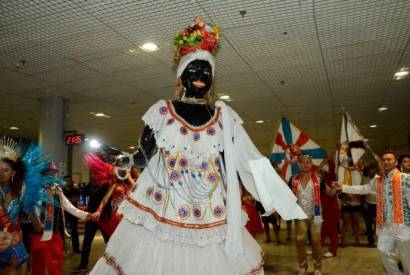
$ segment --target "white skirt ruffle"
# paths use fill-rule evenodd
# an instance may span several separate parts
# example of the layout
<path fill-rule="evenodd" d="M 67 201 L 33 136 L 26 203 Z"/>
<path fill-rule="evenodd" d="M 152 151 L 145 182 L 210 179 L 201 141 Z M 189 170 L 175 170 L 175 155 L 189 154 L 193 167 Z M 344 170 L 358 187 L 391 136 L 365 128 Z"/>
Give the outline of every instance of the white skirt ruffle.
<path fill-rule="evenodd" d="M 103 257 L 99 259 L 90 274 L 93 275 L 107 275 L 120 274 L 135 275 L 139 274 L 144 275 L 194 275 L 228 275 L 251 274 L 263 274 L 261 249 L 244 227 L 242 230 L 245 253 L 234 259 L 229 259 L 224 250 L 225 241 L 218 243 L 210 243 L 205 246 L 192 245 L 184 243 L 178 244 L 174 242 L 167 242 L 160 239 L 152 232 L 140 225 L 137 225 L 124 218 L 121 222 L 112 236 L 108 244 Z"/>
<path fill-rule="evenodd" d="M 126 200 L 124 200 L 119 207 L 119 212 L 130 222 L 136 225 L 141 225 L 156 235 L 161 240 L 167 242 L 172 242 L 176 244 L 186 244 L 191 245 L 206 246 L 212 243 L 222 243 L 226 238 L 226 224 L 221 225 L 209 228 L 195 230 L 188 228 L 178 227 L 159 221 L 151 214 L 138 208 Z M 242 210 L 241 212 L 242 220 L 242 225 L 244 228 L 248 220 L 246 212 Z"/>

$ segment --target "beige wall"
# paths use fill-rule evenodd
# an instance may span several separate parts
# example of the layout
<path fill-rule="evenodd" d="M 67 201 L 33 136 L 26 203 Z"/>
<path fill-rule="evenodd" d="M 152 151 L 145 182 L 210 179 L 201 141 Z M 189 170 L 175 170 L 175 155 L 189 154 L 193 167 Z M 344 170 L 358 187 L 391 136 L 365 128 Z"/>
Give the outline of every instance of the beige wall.
<path fill-rule="evenodd" d="M 77 145 L 73 146 L 73 166 L 72 172 L 73 178 L 76 183 L 78 183 L 78 181 L 83 182 L 89 182 L 89 170 L 86 165 L 84 159 L 84 155 L 88 152 L 88 148 L 86 144 L 82 144 L 84 145 Z"/>

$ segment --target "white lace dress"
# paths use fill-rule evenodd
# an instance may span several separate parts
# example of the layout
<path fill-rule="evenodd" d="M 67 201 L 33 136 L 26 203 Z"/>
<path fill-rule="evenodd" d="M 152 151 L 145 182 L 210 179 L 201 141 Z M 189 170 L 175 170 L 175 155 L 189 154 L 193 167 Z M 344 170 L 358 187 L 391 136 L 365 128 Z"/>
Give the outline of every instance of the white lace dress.
<path fill-rule="evenodd" d="M 244 227 L 247 217 L 241 212 L 237 178 L 238 171 L 247 188 L 257 199 L 261 200 L 268 211 L 275 209 L 288 213 L 290 218 L 303 216 L 292 193 L 271 168 L 269 161 L 258 153 L 259 160 L 264 159 L 253 169 L 245 155 L 254 154 L 256 149 L 252 147 L 252 153 L 240 147 L 247 146 L 250 141 L 242 127 L 240 119 L 234 111 L 222 103 L 218 103 L 213 117 L 202 127 L 194 127 L 176 114 L 171 101 L 160 100 L 150 108 L 143 118 L 144 122 L 154 131 L 158 151 L 151 159 L 138 180 L 136 188 L 127 200 L 123 202 L 120 208 L 124 218 L 110 239 L 103 257 L 98 262 L 90 274 L 174 274 L 178 275 L 241 274 L 263 274 L 263 262 L 260 248 Z M 238 126 L 241 130 L 239 135 L 232 134 L 235 142 L 227 146 L 226 137 L 224 133 L 226 126 L 233 133 Z M 262 167 L 268 170 L 269 177 L 254 174 Z M 274 184 L 263 183 L 273 175 Z M 227 166 L 223 159 L 231 163 Z M 282 197 L 279 202 L 276 197 Z M 224 152 L 224 159 L 220 153 Z"/>

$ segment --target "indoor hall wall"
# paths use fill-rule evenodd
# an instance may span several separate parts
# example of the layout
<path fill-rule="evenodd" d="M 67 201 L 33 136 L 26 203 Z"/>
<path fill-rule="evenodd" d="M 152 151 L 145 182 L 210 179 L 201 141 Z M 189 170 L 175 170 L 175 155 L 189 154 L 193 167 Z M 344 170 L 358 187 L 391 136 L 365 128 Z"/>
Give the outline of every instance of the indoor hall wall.
<path fill-rule="evenodd" d="M 83 182 L 89 182 L 89 170 L 86 165 L 84 159 L 84 155 L 88 152 L 88 148 L 85 143 L 82 145 L 77 145 L 73 146 L 72 170 L 72 174 L 73 178 L 76 183 Z"/>

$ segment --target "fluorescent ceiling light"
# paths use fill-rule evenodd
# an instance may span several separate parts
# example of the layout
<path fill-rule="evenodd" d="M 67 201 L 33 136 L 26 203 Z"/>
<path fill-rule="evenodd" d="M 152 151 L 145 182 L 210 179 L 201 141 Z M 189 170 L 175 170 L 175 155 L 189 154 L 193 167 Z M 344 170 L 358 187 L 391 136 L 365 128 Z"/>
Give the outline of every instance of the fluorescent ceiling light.
<path fill-rule="evenodd" d="M 147 43 L 142 44 L 144 45 L 139 46 L 139 48 L 146 52 L 153 52 L 158 50 L 159 48 L 156 44 L 151 42 L 147 42 Z"/>
<path fill-rule="evenodd" d="M 394 74 L 394 78 L 395 80 L 399 80 L 404 78 L 408 76 L 409 74 L 409 69 L 407 68 L 401 68 L 399 71 Z"/>
<path fill-rule="evenodd" d="M 18 130 L 20 129 L 16 126 L 10 126 L 9 129 L 12 130 Z"/>
<path fill-rule="evenodd" d="M 372 128 L 376 128 L 379 127 L 375 124 L 373 124 L 368 127 Z"/>
<path fill-rule="evenodd" d="M 129 146 L 129 149 L 135 149 L 135 146 Z"/>
<path fill-rule="evenodd" d="M 99 117 L 110 118 L 111 116 L 105 114 L 100 112 L 96 113 L 92 112 L 89 113 L 95 116 L 95 117 Z"/>
<path fill-rule="evenodd" d="M 259 124 L 264 123 L 264 120 L 258 120 L 255 122 Z"/>
<path fill-rule="evenodd" d="M 222 95 L 218 97 L 220 98 L 218 99 L 226 100 L 230 100 L 231 99 L 229 95 Z"/>
<path fill-rule="evenodd" d="M 382 106 L 378 108 L 378 111 L 381 112 L 388 110 L 388 107 L 386 106 Z"/>

